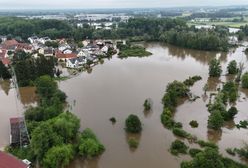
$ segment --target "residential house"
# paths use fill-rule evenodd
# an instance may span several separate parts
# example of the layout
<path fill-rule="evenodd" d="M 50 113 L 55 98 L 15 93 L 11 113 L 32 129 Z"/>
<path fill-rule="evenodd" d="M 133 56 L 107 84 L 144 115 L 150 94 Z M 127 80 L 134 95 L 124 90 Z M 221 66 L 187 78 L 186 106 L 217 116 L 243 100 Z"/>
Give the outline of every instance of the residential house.
<path fill-rule="evenodd" d="M 63 51 L 67 49 L 71 49 L 70 45 L 69 45 L 66 43 L 62 44 L 60 44 L 58 48 L 59 50 L 63 52 Z"/>
<path fill-rule="evenodd" d="M 66 54 L 71 54 L 72 52 L 73 51 L 69 48 L 67 48 L 63 50 L 63 53 Z"/>
<path fill-rule="evenodd" d="M 84 57 L 78 57 L 76 58 L 67 59 L 69 60 L 66 62 L 66 67 L 69 68 L 79 68 L 83 66 L 83 64 L 87 63 L 86 62 L 86 58 Z"/>
<path fill-rule="evenodd" d="M 106 54 L 107 52 L 108 54 L 108 48 L 109 50 L 108 46 L 103 46 L 101 49 L 102 52 Z"/>
<path fill-rule="evenodd" d="M 36 36 L 31 36 L 33 37 L 29 37 L 28 40 L 31 44 L 36 43 L 40 42 L 39 41 L 39 38 Z"/>
<path fill-rule="evenodd" d="M 32 51 L 33 47 L 32 46 L 26 43 L 18 43 L 16 47 L 15 51 L 21 50 L 25 52 L 26 53 L 32 53 L 33 49 Z"/>
<path fill-rule="evenodd" d="M 15 51 L 16 48 L 19 43 L 14 39 L 10 40 L 7 40 L 3 43 L 2 48 L 12 51 Z"/>
<path fill-rule="evenodd" d="M 51 47 L 46 47 L 38 49 L 38 53 L 44 55 L 45 57 L 49 57 L 54 55 L 54 49 Z"/>
<path fill-rule="evenodd" d="M 50 41 L 52 40 L 48 37 L 43 37 L 39 39 L 39 42 L 43 44 L 44 44 L 48 41 Z"/>
<path fill-rule="evenodd" d="M 55 52 L 55 55 L 58 60 L 58 61 L 62 61 L 66 62 L 70 59 L 75 58 L 77 58 L 77 54 L 73 53 L 69 54 L 65 54 L 58 50 Z"/>
<path fill-rule="evenodd" d="M 7 36 L 0 36 L 0 39 L 3 41 L 1 42 L 5 42 L 7 40 Z"/>

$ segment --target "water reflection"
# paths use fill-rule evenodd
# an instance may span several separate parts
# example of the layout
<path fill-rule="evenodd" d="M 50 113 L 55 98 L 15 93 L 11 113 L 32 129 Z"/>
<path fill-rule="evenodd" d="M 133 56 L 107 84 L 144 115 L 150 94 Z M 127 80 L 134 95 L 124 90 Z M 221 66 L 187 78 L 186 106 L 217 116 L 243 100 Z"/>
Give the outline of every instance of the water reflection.
<path fill-rule="evenodd" d="M 36 91 L 35 87 L 21 87 L 23 88 L 19 88 L 20 97 L 21 103 L 25 106 L 32 104 L 35 104 L 37 101 Z"/>
<path fill-rule="evenodd" d="M 219 141 L 221 141 L 222 134 L 222 130 L 218 130 L 208 129 L 207 134 L 208 140 L 212 142 L 217 143 Z"/>
<path fill-rule="evenodd" d="M 211 59 L 216 58 L 214 57 L 219 56 L 219 59 L 223 62 L 225 62 L 227 59 L 227 53 L 221 52 L 222 53 L 214 52 L 202 51 L 189 49 L 181 48 L 169 45 L 168 46 L 168 50 L 169 54 L 175 57 L 177 57 L 183 60 L 188 57 L 194 58 L 197 61 L 203 64 L 203 65 L 207 65 Z"/>
<path fill-rule="evenodd" d="M 217 91 L 220 86 L 221 81 L 220 78 L 213 77 L 209 77 L 207 81 L 207 87 L 208 89 L 206 90 L 211 91 Z"/>
<path fill-rule="evenodd" d="M 133 139 L 138 142 L 138 144 L 137 148 L 133 147 L 128 146 L 130 147 L 129 148 L 130 152 L 134 152 L 139 148 L 141 136 L 142 134 L 142 132 L 140 133 L 135 134 L 131 133 L 127 133 L 126 131 L 126 141 L 129 146 L 129 140 L 132 139 Z"/>
<path fill-rule="evenodd" d="M 8 80 L 1 80 L 0 78 L 0 85 L 1 89 L 5 92 L 6 95 L 8 95 L 10 90 L 10 86 L 11 82 Z"/>

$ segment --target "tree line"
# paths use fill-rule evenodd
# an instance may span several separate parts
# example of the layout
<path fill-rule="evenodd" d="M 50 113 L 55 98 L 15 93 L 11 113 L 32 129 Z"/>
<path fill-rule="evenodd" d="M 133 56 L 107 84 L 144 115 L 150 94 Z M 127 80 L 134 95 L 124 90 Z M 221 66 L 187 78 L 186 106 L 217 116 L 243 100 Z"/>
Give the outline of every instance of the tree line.
<path fill-rule="evenodd" d="M 223 32 L 219 32 L 218 30 L 198 30 L 193 27 L 189 27 L 184 19 L 176 18 L 133 18 L 129 19 L 127 23 L 121 22 L 119 23 L 118 27 L 113 27 L 113 30 L 99 29 L 94 29 L 94 27 L 84 23 L 82 28 L 79 28 L 74 24 L 67 21 L 51 20 L 46 20 L 34 19 L 26 20 L 19 18 L 8 18 L 4 17 L 0 19 L 0 34 L 5 35 L 9 35 L 14 37 L 18 36 L 25 40 L 30 36 L 34 35 L 43 36 L 48 36 L 53 39 L 60 38 L 72 38 L 77 42 L 84 39 L 95 39 L 99 38 L 106 39 L 129 39 L 132 41 L 142 40 L 149 41 L 160 41 L 183 47 L 204 50 L 217 50 L 226 51 L 228 47 L 228 40 L 226 34 L 223 35 Z"/>

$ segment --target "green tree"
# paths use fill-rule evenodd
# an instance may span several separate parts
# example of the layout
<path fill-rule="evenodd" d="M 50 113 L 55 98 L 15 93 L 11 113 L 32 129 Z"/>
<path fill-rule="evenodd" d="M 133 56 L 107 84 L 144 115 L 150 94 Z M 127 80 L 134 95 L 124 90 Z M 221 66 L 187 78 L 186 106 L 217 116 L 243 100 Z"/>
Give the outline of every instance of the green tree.
<path fill-rule="evenodd" d="M 141 122 L 139 118 L 138 117 L 138 116 L 131 114 L 131 116 L 130 114 L 126 120 L 125 125 L 126 123 L 126 131 L 129 132 L 133 133 L 137 133 L 141 132 L 142 128 Z"/>
<path fill-rule="evenodd" d="M 42 164 L 44 168 L 63 168 L 68 165 L 73 158 L 74 153 L 72 145 L 68 145 L 62 144 L 64 145 L 56 146 L 55 146 L 49 149 L 45 155 L 44 159 L 43 160 Z"/>
<path fill-rule="evenodd" d="M 230 62 L 227 67 L 228 73 L 229 74 L 237 74 L 238 73 L 237 62 L 234 60 Z"/>
<path fill-rule="evenodd" d="M 209 64 L 209 76 L 212 77 L 220 77 L 220 76 L 222 72 L 221 65 L 220 66 L 220 61 L 216 59 L 212 59 Z"/>
<path fill-rule="evenodd" d="M 225 168 L 225 166 L 220 155 L 219 155 L 217 150 L 212 148 L 207 148 L 202 152 L 198 152 L 200 153 L 196 154 L 193 160 L 188 162 L 183 162 L 182 161 L 181 168 Z"/>
<path fill-rule="evenodd" d="M 7 68 L 6 66 L 5 68 L 5 66 L 0 59 L 0 78 L 5 79 L 10 79 L 11 77 L 11 75 Z"/>
<path fill-rule="evenodd" d="M 208 119 L 208 127 L 213 129 L 217 130 L 221 128 L 223 126 L 224 122 L 223 116 L 222 116 L 220 111 L 215 111 L 211 112 L 211 113 Z"/>
<path fill-rule="evenodd" d="M 248 72 L 247 72 L 245 73 L 244 73 L 241 79 L 242 87 L 246 89 L 248 89 Z"/>
<path fill-rule="evenodd" d="M 82 132 L 80 139 L 79 147 L 79 154 L 86 157 L 92 157 L 100 155 L 105 149 L 104 147 L 99 141 L 94 133 L 88 128 Z"/>
<path fill-rule="evenodd" d="M 51 98 L 53 96 L 57 89 L 58 88 L 57 84 L 50 76 L 46 75 L 44 76 L 39 77 L 36 81 L 36 86 L 37 92 L 40 96 L 42 98 Z"/>

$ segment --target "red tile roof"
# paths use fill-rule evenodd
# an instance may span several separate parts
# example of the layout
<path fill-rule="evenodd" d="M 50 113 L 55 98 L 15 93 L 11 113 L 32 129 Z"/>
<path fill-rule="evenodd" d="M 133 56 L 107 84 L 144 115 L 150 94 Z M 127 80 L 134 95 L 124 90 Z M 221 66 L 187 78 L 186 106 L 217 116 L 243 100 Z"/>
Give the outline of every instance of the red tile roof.
<path fill-rule="evenodd" d="M 23 118 L 21 117 L 17 117 L 13 118 L 10 118 L 10 122 L 11 124 L 18 123 L 20 122 L 18 121 L 23 121 Z"/>
<path fill-rule="evenodd" d="M 0 59 L 4 65 L 9 65 L 10 64 L 10 60 L 7 58 L 3 58 L 1 59 Z"/>
<path fill-rule="evenodd" d="M 65 54 L 58 52 L 56 54 L 57 59 L 58 58 L 63 59 L 76 58 L 77 58 L 77 55 L 73 53 L 69 54 Z"/>
<path fill-rule="evenodd" d="M 19 43 L 14 39 L 12 40 L 8 40 L 3 43 L 3 47 L 6 49 L 8 49 L 14 46 L 17 46 Z"/>
<path fill-rule="evenodd" d="M 27 50 L 31 50 L 32 48 L 29 44 L 25 43 L 18 43 L 17 46 L 16 50 L 25 50 L 23 49 Z"/>
<path fill-rule="evenodd" d="M 0 168 L 26 168 L 29 166 L 27 165 L 20 160 L 13 156 L 4 152 L 1 152 L 0 150 Z"/>

